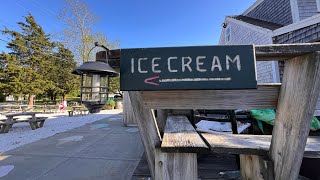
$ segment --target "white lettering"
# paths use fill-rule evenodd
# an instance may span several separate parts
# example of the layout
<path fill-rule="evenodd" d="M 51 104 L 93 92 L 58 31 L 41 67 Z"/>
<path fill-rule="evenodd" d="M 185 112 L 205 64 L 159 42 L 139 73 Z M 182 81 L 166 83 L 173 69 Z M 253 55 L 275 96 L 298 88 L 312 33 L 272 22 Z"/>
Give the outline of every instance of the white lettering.
<path fill-rule="evenodd" d="M 161 60 L 161 58 L 160 57 L 156 57 L 152 59 L 152 71 L 155 73 L 161 73 L 161 70 L 157 70 L 154 68 L 159 66 L 159 64 L 156 64 L 155 61 L 157 60 Z"/>
<path fill-rule="evenodd" d="M 146 58 L 139 58 L 138 61 L 138 69 L 139 73 L 148 73 L 148 71 L 145 71 L 141 70 L 141 61 L 144 61 L 148 59 Z"/>
<path fill-rule="evenodd" d="M 192 62 L 192 58 L 190 57 L 182 57 L 182 72 L 185 72 L 186 66 L 188 68 L 191 73 L 192 71 L 192 70 L 190 66 L 191 62 Z M 190 60 L 186 63 L 185 64 L 185 59 L 186 59 Z"/>
<path fill-rule="evenodd" d="M 205 63 L 199 61 L 202 59 L 205 59 L 207 57 L 205 56 L 198 56 L 196 59 L 197 71 L 201 72 L 205 72 L 208 70 L 204 69 L 202 69 L 199 67 Z"/>
<path fill-rule="evenodd" d="M 222 67 L 218 56 L 214 56 L 212 62 L 211 72 L 212 70 L 213 72 L 215 68 L 218 68 L 220 72 L 221 70 L 222 72 Z"/>
<path fill-rule="evenodd" d="M 132 58 L 131 61 L 131 72 L 134 73 L 134 58 Z"/>
<path fill-rule="evenodd" d="M 238 54 L 234 59 L 231 59 L 227 54 L 226 56 L 226 69 L 229 70 L 230 66 L 229 62 L 235 63 L 236 61 L 236 65 L 239 72 L 241 70 L 240 57 Z"/>
<path fill-rule="evenodd" d="M 177 72 L 177 70 L 175 70 L 171 69 L 171 60 L 177 59 L 177 57 L 169 57 L 168 60 L 168 71 L 171 72 Z"/>

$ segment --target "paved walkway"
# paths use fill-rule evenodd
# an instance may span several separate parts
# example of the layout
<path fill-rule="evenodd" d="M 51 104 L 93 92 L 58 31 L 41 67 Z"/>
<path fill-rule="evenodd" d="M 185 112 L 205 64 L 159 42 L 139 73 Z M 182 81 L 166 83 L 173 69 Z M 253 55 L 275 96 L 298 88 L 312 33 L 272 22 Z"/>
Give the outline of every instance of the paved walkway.
<path fill-rule="evenodd" d="M 130 179 L 135 169 L 139 162 L 144 150 L 137 127 L 123 127 L 121 119 L 121 115 L 114 115 L 112 117 L 94 122 L 72 130 L 55 135 L 51 137 L 28 144 L 12 150 L 0 155 L 0 179 L 17 180 L 23 179 L 34 180 L 56 180 L 88 179 L 121 180 Z"/>

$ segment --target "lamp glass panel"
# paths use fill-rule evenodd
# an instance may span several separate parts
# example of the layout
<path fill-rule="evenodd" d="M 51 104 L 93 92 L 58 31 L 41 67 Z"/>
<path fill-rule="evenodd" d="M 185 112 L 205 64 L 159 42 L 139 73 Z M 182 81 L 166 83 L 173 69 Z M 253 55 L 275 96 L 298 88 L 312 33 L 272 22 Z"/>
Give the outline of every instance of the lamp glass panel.
<path fill-rule="evenodd" d="M 100 75 L 95 74 L 93 75 L 92 76 L 92 100 L 95 101 L 100 101 L 101 97 L 100 99 L 100 83 L 101 85 L 100 79 Z"/>
<path fill-rule="evenodd" d="M 83 75 L 82 88 L 82 93 L 83 91 L 82 97 L 82 101 L 91 101 L 92 99 L 92 82 L 93 76 L 89 74 L 85 74 Z"/>

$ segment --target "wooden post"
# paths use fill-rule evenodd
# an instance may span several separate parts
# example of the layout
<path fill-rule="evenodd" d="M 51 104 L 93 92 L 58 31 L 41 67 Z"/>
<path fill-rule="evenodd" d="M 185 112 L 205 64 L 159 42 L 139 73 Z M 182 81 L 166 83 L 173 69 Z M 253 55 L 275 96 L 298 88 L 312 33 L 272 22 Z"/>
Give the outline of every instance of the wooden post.
<path fill-rule="evenodd" d="M 166 121 L 168 114 L 169 111 L 165 109 L 157 109 L 157 121 L 159 129 L 160 132 L 164 132 L 164 128 L 165 128 Z"/>
<path fill-rule="evenodd" d="M 284 70 L 284 77 L 280 92 L 275 122 L 270 150 L 271 156 L 274 163 L 275 180 L 289 179 L 298 179 L 298 177 L 307 139 L 309 133 L 312 116 L 314 112 L 320 89 L 320 52 L 316 52 L 287 60 Z"/>
<path fill-rule="evenodd" d="M 273 180 L 274 176 L 273 175 L 273 169 L 272 162 L 267 160 L 260 156 L 256 155 L 240 155 L 240 165 L 241 179 L 246 180 Z"/>
<path fill-rule="evenodd" d="M 128 92 L 126 91 L 124 92 L 123 93 L 123 122 L 124 126 L 132 125 L 136 125 L 136 123 L 137 123 L 135 118 L 133 112 L 132 108 L 131 103 Z"/>
<path fill-rule="evenodd" d="M 161 140 L 160 134 L 157 125 L 155 117 L 151 109 L 145 109 L 145 107 L 142 98 L 142 92 L 134 91 L 130 91 L 128 92 L 132 107 L 134 116 L 137 121 L 137 123 L 140 133 L 142 141 L 144 145 L 146 155 L 150 171 L 153 178 L 155 177 L 155 148 L 156 146 L 160 146 Z"/>
<path fill-rule="evenodd" d="M 197 154 L 195 153 L 169 153 L 161 152 L 161 150 L 156 148 L 155 153 L 155 159 L 156 157 L 155 164 L 155 180 L 196 180 L 198 179 L 197 158 Z"/>

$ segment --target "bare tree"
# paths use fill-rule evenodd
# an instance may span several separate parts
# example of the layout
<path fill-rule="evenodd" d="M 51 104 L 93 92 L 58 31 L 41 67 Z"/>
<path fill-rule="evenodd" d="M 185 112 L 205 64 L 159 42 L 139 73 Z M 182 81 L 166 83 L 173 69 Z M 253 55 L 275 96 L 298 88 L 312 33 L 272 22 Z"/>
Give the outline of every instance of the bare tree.
<path fill-rule="evenodd" d="M 98 40 L 101 44 L 105 44 L 106 46 L 111 48 L 118 47 L 118 43 L 114 42 L 109 42 L 106 36 L 102 33 L 93 33 L 92 28 L 94 24 L 98 19 L 98 18 L 91 10 L 87 4 L 79 0 L 65 0 L 65 6 L 62 10 L 58 17 L 60 19 L 66 24 L 66 28 L 63 32 L 63 37 L 62 37 L 65 41 L 65 45 L 73 52 L 78 62 L 84 62 L 89 59 L 88 54 L 89 51 L 92 47 L 94 42 Z"/>

